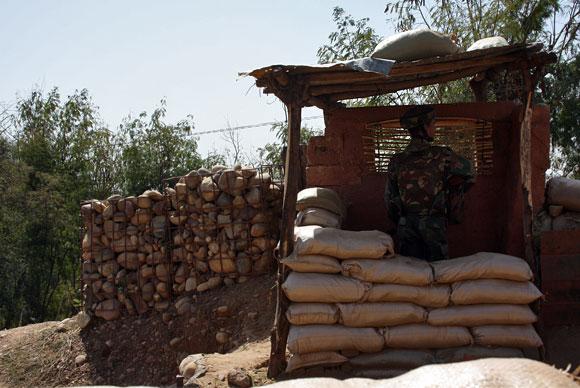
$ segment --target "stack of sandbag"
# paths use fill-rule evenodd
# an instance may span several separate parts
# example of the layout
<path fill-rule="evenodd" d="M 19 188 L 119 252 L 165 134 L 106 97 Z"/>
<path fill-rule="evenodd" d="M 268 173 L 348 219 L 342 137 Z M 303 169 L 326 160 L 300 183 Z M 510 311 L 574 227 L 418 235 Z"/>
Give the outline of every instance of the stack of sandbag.
<path fill-rule="evenodd" d="M 346 215 L 346 209 L 341 199 L 335 191 L 325 188 L 314 187 L 305 189 L 299 192 L 297 196 L 297 207 L 296 226 L 301 226 L 316 225 L 324 227 L 341 228 L 342 222 Z"/>
<path fill-rule="evenodd" d="M 104 201 L 91 201 L 81 207 L 85 230 L 82 246 L 82 276 L 84 284 L 83 292 L 88 309 L 104 319 L 116 319 L 123 313 L 143 313 L 152 308 L 162 312 L 173 306 L 179 314 L 189 311 L 192 298 L 187 293 L 202 292 L 219 286 L 224 283 L 242 282 L 250 275 L 267 272 L 272 264 L 272 252 L 279 235 L 279 214 L 281 207 L 281 188 L 273 182 L 269 175 L 251 168 L 228 169 L 217 165 L 211 171 L 204 169 L 193 171 L 180 178 L 173 188 L 168 187 L 163 194 L 155 190 L 148 190 L 138 197 L 113 196 Z"/>
<path fill-rule="evenodd" d="M 401 256 L 384 257 L 367 242 L 366 249 L 355 252 L 351 249 L 357 235 L 341 235 L 331 242 L 328 229 L 304 227 L 296 231 L 296 253 L 287 262 L 300 262 L 287 277 L 283 289 L 291 302 L 286 315 L 291 325 L 288 340 L 288 349 L 292 355 L 288 365 L 288 371 L 308 366 L 345 364 L 361 376 L 384 378 L 399 374 L 422 365 L 439 362 L 452 362 L 487 357 L 523 357 L 521 349 L 539 347 L 542 343 L 532 325 L 537 318 L 527 305 L 542 296 L 539 291 L 530 281 L 533 275 L 523 259 L 494 253 L 481 253 L 461 258 L 432 263 L 413 258 Z M 371 242 L 380 240 L 378 235 Z M 360 246 L 365 239 L 358 239 Z"/>
<path fill-rule="evenodd" d="M 556 231 L 580 229 L 580 180 L 571 179 L 563 177 L 556 177 L 548 180 L 546 191 L 547 212 L 540 214 L 538 218 L 539 222 L 539 226 L 542 231 L 548 231 L 552 230 Z"/>

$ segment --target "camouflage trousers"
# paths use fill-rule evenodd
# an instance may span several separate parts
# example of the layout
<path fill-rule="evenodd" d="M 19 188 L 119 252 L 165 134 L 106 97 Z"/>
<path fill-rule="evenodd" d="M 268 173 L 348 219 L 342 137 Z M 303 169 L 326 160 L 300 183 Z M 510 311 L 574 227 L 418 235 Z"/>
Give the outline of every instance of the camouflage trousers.
<path fill-rule="evenodd" d="M 449 258 L 446 232 L 447 230 L 447 222 L 444 217 L 424 216 L 416 216 L 412 215 L 400 218 L 397 230 L 397 235 L 399 243 L 399 251 L 401 255 L 416 257 L 424 260 L 431 261 L 441 260 Z"/>

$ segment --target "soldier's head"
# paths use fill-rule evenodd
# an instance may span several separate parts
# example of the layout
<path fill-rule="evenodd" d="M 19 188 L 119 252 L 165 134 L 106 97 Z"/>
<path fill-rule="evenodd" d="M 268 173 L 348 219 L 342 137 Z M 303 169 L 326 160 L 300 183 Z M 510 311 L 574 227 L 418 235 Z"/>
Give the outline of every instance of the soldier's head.
<path fill-rule="evenodd" d="M 423 105 L 421 106 L 416 106 L 408 110 L 400 119 L 401 126 L 408 130 L 412 138 L 417 138 L 426 140 L 432 142 L 435 132 L 435 113 L 433 107 L 428 105 Z"/>

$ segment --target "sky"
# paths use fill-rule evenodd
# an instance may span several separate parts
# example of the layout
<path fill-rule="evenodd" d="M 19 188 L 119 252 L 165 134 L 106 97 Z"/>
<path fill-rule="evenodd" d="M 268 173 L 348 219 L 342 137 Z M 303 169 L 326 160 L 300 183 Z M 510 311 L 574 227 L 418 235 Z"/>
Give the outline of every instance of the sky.
<path fill-rule="evenodd" d="M 111 128 L 116 128 L 125 116 L 155 109 L 163 97 L 167 100 L 167 122 L 175 122 L 192 114 L 196 132 L 286 119 L 283 106 L 274 96 L 261 94 L 252 77 L 239 77 L 238 73 L 273 64 L 312 64 L 317 62 L 316 50 L 328 41 L 328 35 L 337 29 L 332 18 L 332 8 L 339 5 L 356 19 L 367 17 L 378 35 L 385 36 L 393 31 L 387 26 L 384 8 L 387 0 L 345 1 L 215 1 L 77 0 L 0 0 L 0 37 L 0 102 L 11 104 L 19 97 L 25 97 L 35 88 L 47 90 L 57 86 L 63 96 L 84 88 L 88 89 L 103 121 Z M 267 126 L 239 131 L 244 151 L 249 154 L 264 144 L 276 140 Z M 220 134 L 199 135 L 199 150 L 204 156 L 213 150 L 222 151 L 226 145 Z M 316 108 L 305 108 L 302 117 L 320 116 L 322 112 Z M 310 125 L 323 130 L 322 119 L 304 121 Z"/>

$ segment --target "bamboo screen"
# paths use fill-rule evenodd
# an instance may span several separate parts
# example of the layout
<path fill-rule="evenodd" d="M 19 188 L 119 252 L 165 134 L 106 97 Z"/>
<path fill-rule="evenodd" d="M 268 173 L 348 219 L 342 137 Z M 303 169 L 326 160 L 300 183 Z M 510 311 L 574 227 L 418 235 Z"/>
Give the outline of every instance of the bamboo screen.
<path fill-rule="evenodd" d="M 436 120 L 436 132 L 433 144 L 449 146 L 457 153 L 471 161 L 477 175 L 489 175 L 493 166 L 492 124 L 488 121 L 459 118 L 442 118 Z M 367 171 L 381 173 L 387 171 L 389 161 L 394 154 L 403 151 L 409 142 L 410 138 L 407 131 L 400 127 L 399 119 L 370 123 L 366 127 L 366 133 L 363 137 L 363 150 L 367 162 Z"/>

